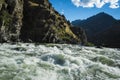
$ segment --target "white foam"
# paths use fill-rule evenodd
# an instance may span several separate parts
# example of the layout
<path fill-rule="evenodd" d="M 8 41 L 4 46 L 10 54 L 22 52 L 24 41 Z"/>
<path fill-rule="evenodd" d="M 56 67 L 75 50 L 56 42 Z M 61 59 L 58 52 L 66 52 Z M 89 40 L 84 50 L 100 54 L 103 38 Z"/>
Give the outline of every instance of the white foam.
<path fill-rule="evenodd" d="M 28 80 L 26 79 L 35 80 L 120 80 L 120 51 L 117 49 L 106 48 L 100 49 L 92 47 L 82 47 L 77 45 L 59 44 L 55 44 L 37 45 L 26 43 L 13 44 L 15 45 L 4 43 L 4 44 L 0 44 L 0 80 L 9 80 L 7 79 L 16 80 Z M 93 60 L 97 58 L 95 57 L 102 58 L 108 61 L 101 61 Z M 113 64 L 110 64 L 111 59 Z"/>

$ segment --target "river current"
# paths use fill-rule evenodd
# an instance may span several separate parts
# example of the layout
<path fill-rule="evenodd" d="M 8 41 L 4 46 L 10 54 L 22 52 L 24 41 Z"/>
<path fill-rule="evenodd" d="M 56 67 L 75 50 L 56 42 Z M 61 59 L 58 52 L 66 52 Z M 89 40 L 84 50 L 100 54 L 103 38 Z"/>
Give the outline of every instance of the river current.
<path fill-rule="evenodd" d="M 14 44 L 2 43 L 4 44 L 0 44 L 0 80 L 120 80 L 120 50 L 115 48 L 114 49 L 110 48 L 102 48 L 88 47 L 76 45 L 66 44 L 44 44 L 24 43 L 20 43 Z"/>

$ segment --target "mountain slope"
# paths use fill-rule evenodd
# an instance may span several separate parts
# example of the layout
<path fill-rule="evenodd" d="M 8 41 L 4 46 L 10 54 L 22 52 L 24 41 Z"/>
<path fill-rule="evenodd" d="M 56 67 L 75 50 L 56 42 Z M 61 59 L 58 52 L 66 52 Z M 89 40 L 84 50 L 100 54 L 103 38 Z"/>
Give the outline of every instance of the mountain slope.
<path fill-rule="evenodd" d="M 110 47 L 120 47 L 120 20 L 119 22 L 115 24 L 115 25 L 101 33 L 99 33 L 96 37 L 95 35 L 94 40 L 91 40 L 95 42 L 94 43 L 105 46 Z"/>
<path fill-rule="evenodd" d="M 70 27 L 72 27 L 70 23 L 65 19 L 64 15 L 60 15 L 57 11 L 55 11 L 51 4 L 50 4 L 48 0 L 0 0 L 0 42 L 9 42 L 14 41 L 12 42 L 20 41 L 20 40 L 24 42 L 35 42 L 52 43 L 78 43 L 80 42 L 80 38 L 71 31 Z"/>
<path fill-rule="evenodd" d="M 71 29 L 75 35 L 77 35 L 81 40 L 80 44 L 85 45 L 87 44 L 87 37 L 85 31 L 85 30 L 80 27 L 76 27 L 75 26 L 71 27 Z"/>
<path fill-rule="evenodd" d="M 103 12 L 102 12 L 98 14 L 86 19 L 87 20 L 77 20 L 72 22 L 72 24 L 79 27 L 79 26 L 86 30 L 87 36 L 88 36 L 88 40 L 92 39 L 90 38 L 101 32 L 111 27 L 116 21 L 116 19 L 115 19 L 111 16 Z"/>
<path fill-rule="evenodd" d="M 34 42 L 68 42 L 72 43 L 72 41 L 76 41 L 75 42 L 78 40 L 79 40 L 76 36 L 70 29 L 69 27 L 71 26 L 67 23 L 67 22 L 64 16 L 61 16 L 58 12 L 54 10 L 50 3 L 49 4 L 48 0 L 24 0 L 25 5 L 24 6 L 24 11 L 23 26 L 21 32 L 22 33 L 21 36 L 22 40 L 27 41 L 30 39 L 31 40 Z"/>
<path fill-rule="evenodd" d="M 111 16 L 105 13 L 100 13 L 96 15 L 89 18 L 85 20 L 77 20 L 72 22 L 72 24 L 79 27 L 79 26 L 83 28 L 83 30 L 84 28 L 87 34 L 88 41 L 93 43 L 97 45 L 100 45 L 110 47 L 120 47 L 120 37 L 119 39 L 120 33 L 120 21 L 115 19 Z"/>

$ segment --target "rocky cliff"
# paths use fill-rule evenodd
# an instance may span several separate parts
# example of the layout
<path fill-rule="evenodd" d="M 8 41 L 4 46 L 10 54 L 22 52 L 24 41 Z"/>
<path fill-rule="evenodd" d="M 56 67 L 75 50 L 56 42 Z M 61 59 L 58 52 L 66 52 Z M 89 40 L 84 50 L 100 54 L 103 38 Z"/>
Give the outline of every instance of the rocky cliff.
<path fill-rule="evenodd" d="M 84 29 L 80 27 L 78 27 L 72 26 L 74 27 L 70 27 L 72 31 L 76 36 L 77 34 L 77 37 L 81 40 L 80 44 L 82 45 L 86 45 L 87 43 L 87 37 Z"/>
<path fill-rule="evenodd" d="M 5 42 L 14 41 L 18 41 L 19 39 L 20 31 L 22 24 L 22 20 L 23 16 L 22 12 L 23 14 L 23 0 L 0 0 L 0 42 Z"/>
<path fill-rule="evenodd" d="M 69 25 L 65 18 L 65 17 L 61 15 L 56 11 L 54 9 L 48 1 L 49 0 L 24 0 L 24 11 L 23 26 L 21 30 L 21 39 L 28 42 L 28 40 L 30 40 L 34 42 L 49 42 L 53 43 L 52 42 L 56 43 L 61 42 L 59 43 L 64 42 L 73 43 L 77 41 L 79 41 L 79 40 L 73 33 L 70 29 L 70 23 Z"/>
<path fill-rule="evenodd" d="M 53 43 L 78 43 L 81 41 L 79 37 L 72 32 L 70 28 L 71 26 L 70 22 L 65 19 L 64 15 L 60 15 L 57 11 L 55 11 L 51 4 L 50 4 L 48 0 L 0 0 L 0 38 L 1 38 L 0 42 L 18 41 L 20 40 L 26 42 L 36 42 Z"/>

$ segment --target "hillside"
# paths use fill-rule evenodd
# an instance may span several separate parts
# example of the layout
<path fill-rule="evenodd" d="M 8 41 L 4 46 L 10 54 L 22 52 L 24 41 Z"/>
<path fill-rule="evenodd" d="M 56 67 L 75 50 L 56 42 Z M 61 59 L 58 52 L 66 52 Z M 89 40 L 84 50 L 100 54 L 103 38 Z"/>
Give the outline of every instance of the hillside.
<path fill-rule="evenodd" d="M 87 35 L 88 41 L 93 43 L 97 45 L 100 45 L 110 47 L 120 47 L 120 37 L 119 39 L 120 33 L 120 21 L 115 19 L 110 15 L 103 12 L 101 13 L 100 13 L 91 17 L 90 17 L 85 20 L 76 20 L 72 22 L 73 25 L 79 27 L 83 27 L 81 28 L 85 29 Z"/>
<path fill-rule="evenodd" d="M 74 34 L 78 36 L 81 40 L 80 44 L 85 45 L 87 44 L 87 37 L 84 29 L 80 27 L 76 27 L 74 26 L 69 28 L 74 32 Z"/>
<path fill-rule="evenodd" d="M 23 26 L 21 30 L 21 39 L 25 41 L 28 41 L 28 39 L 32 40 L 34 42 L 51 42 L 49 43 L 55 42 L 53 43 L 64 42 L 73 43 L 79 41 L 79 40 L 75 34 L 70 30 L 70 26 L 67 22 L 67 21 L 64 16 L 60 15 L 57 11 L 55 11 L 51 4 L 47 1 L 49 0 L 25 0 L 24 10 L 23 14 L 24 14 L 23 22 Z"/>
<path fill-rule="evenodd" d="M 19 41 L 28 42 L 32 42 L 49 43 L 78 43 L 81 41 L 80 38 L 71 31 L 70 27 L 72 27 L 70 23 L 66 19 L 64 16 L 65 15 L 61 15 L 56 11 L 55 11 L 51 4 L 48 0 L 0 0 L 0 42 L 15 42 Z"/>
<path fill-rule="evenodd" d="M 71 23 L 76 26 L 81 27 L 86 30 L 87 36 L 88 36 L 88 40 L 92 39 L 90 38 L 101 32 L 111 27 L 116 21 L 116 19 L 115 19 L 111 16 L 103 12 L 100 13 L 95 15 L 84 20 L 76 20 Z"/>
<path fill-rule="evenodd" d="M 120 34 L 120 22 L 116 23 L 115 25 L 101 33 L 99 33 L 96 37 L 95 35 L 94 40 L 91 41 L 94 41 L 95 44 L 101 45 L 109 47 L 119 47 L 120 49 L 120 36 L 119 38 Z"/>

